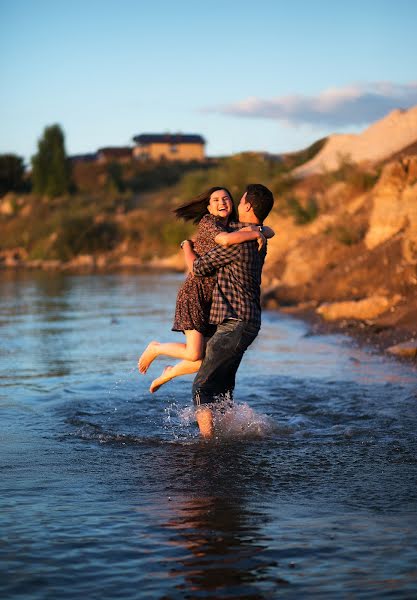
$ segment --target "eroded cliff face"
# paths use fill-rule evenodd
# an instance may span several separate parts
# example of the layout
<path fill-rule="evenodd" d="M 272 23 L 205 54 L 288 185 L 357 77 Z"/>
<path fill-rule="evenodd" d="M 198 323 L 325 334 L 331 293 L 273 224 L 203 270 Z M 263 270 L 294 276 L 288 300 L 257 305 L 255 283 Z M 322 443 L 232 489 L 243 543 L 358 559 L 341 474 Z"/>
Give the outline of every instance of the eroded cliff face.
<path fill-rule="evenodd" d="M 322 194 L 321 205 L 327 208 L 309 225 L 296 227 L 290 219 L 275 217 L 272 224 L 278 233 L 270 243 L 269 258 L 265 270 L 265 300 L 267 305 L 279 307 L 311 307 L 326 320 L 363 320 L 372 325 L 404 327 L 412 335 L 417 335 L 417 156 L 411 156 L 385 165 L 377 182 L 368 193 L 357 194 L 345 184 L 335 184 Z"/>
<path fill-rule="evenodd" d="M 368 250 L 372 250 L 397 235 L 401 236 L 402 246 L 402 260 L 406 263 L 417 264 L 417 157 L 404 159 L 387 165 L 373 191 L 373 205 L 369 223 L 369 228 L 365 240 L 365 244 Z"/>
<path fill-rule="evenodd" d="M 377 162 L 387 159 L 416 141 L 417 135 L 417 105 L 407 110 L 396 109 L 381 119 L 373 123 L 364 131 L 358 134 L 336 134 L 329 136 L 324 146 L 312 159 L 295 169 L 294 173 L 298 176 L 303 177 L 329 170 L 337 169 L 342 157 L 347 157 L 357 165 L 365 161 Z"/>

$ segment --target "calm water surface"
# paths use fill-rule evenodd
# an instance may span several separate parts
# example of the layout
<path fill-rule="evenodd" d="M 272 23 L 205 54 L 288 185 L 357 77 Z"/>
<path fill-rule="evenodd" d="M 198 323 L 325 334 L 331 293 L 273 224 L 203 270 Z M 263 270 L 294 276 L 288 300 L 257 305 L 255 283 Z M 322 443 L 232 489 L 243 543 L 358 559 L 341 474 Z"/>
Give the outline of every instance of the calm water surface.
<path fill-rule="evenodd" d="M 412 598 L 417 596 L 417 410 L 417 371 L 357 348 L 342 336 L 311 336 L 303 323 L 265 311 L 262 332 L 246 355 L 239 372 L 235 411 L 223 418 L 216 441 L 200 441 L 190 408 L 191 377 L 171 382 L 153 396 L 147 391 L 150 382 L 170 360 L 157 360 L 145 377 L 136 372 L 136 359 L 149 339 L 182 340 L 170 330 L 176 292 L 182 278 L 176 275 L 121 274 L 88 276 L 2 273 L 0 278 L 1 478 L 0 597 L 16 599 L 129 598 Z"/>

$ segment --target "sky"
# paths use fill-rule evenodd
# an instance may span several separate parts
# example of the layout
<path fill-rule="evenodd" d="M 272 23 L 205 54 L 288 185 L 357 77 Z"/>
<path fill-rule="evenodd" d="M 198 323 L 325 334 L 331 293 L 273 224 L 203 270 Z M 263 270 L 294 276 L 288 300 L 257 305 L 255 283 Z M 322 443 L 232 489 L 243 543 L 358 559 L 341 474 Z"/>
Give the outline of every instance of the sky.
<path fill-rule="evenodd" d="M 304 148 L 319 138 L 337 132 L 358 132 L 393 109 L 417 105 L 417 2 L 413 0 L 351 0 L 345 3 L 325 0 L 212 0 L 208 2 L 180 0 L 0 0 L 0 153 L 16 153 L 29 162 L 45 127 L 58 122 L 64 130 L 68 154 L 95 152 L 99 147 L 133 145 L 132 136 L 144 133 L 197 133 L 207 140 L 206 152 L 210 157 L 246 151 L 286 152 Z"/>

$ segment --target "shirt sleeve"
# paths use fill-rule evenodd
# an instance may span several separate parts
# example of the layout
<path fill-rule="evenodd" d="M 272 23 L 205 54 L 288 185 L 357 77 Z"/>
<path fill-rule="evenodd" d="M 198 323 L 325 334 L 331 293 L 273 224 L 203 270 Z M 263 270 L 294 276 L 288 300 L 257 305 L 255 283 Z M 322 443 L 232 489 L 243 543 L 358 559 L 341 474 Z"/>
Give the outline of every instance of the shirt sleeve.
<path fill-rule="evenodd" d="M 195 260 L 193 266 L 193 273 L 197 276 L 206 276 L 211 275 L 224 266 L 237 259 L 240 255 L 240 245 L 236 245 L 225 247 L 217 245 L 212 250 Z"/>
<path fill-rule="evenodd" d="M 210 214 L 203 216 L 200 222 L 199 226 L 199 230 L 211 238 L 214 239 L 216 235 L 223 232 L 227 232 L 227 228 L 222 224 L 221 220 Z"/>

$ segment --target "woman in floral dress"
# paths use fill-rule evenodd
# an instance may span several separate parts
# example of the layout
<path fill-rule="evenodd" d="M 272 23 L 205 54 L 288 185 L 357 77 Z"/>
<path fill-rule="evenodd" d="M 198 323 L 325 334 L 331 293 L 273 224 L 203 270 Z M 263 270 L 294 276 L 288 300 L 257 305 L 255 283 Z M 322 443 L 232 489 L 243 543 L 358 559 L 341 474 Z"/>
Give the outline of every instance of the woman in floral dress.
<path fill-rule="evenodd" d="M 205 339 L 212 334 L 213 327 L 209 323 L 209 318 L 212 294 L 217 276 L 195 277 L 190 270 L 178 293 L 173 327 L 173 331 L 182 331 L 187 339 L 185 343 L 172 342 L 162 343 L 155 341 L 150 342 L 138 361 L 138 368 L 141 373 L 145 374 L 154 359 L 161 355 L 182 359 L 180 363 L 166 367 L 160 376 L 152 382 L 150 389 L 152 393 L 158 390 L 164 383 L 180 375 L 196 372 L 200 366 L 205 347 Z M 198 223 L 197 233 L 193 241 L 193 251 L 198 257 L 208 252 L 218 243 L 225 246 L 255 240 L 262 245 L 264 241 L 264 232 L 260 233 L 259 228 L 245 227 L 237 231 L 228 232 L 227 227 L 229 220 L 237 221 L 237 215 L 230 192 L 225 187 L 213 187 L 192 201 L 174 210 L 177 217 Z M 267 237 L 272 237 L 275 233 L 269 228 L 265 228 Z"/>

